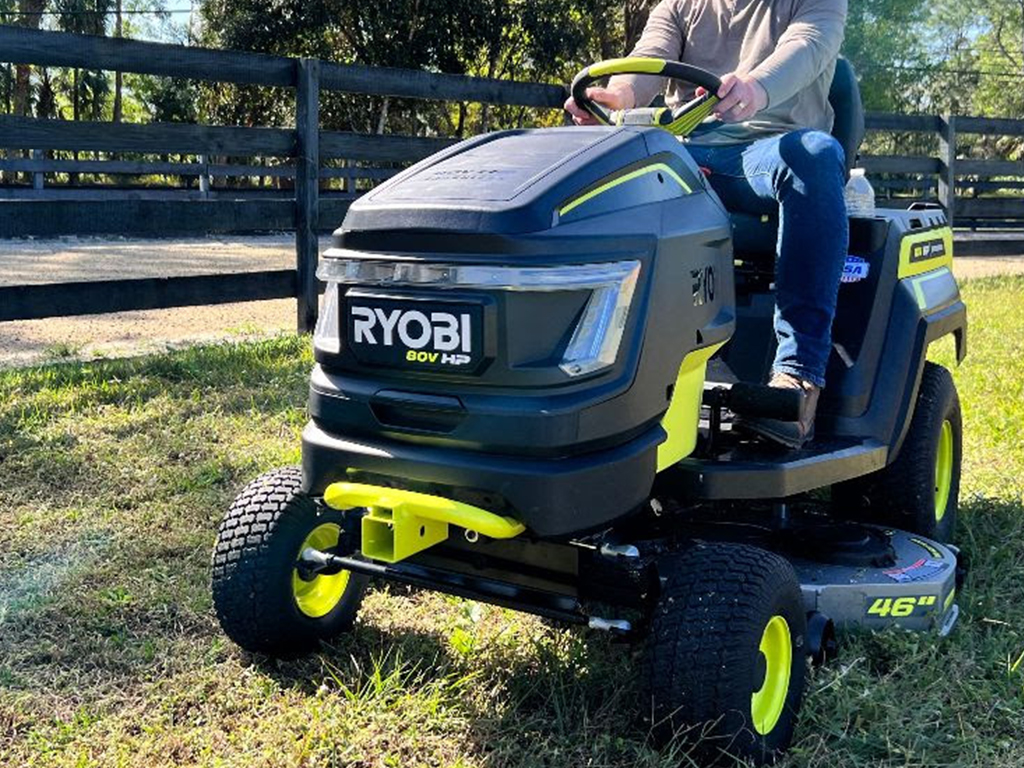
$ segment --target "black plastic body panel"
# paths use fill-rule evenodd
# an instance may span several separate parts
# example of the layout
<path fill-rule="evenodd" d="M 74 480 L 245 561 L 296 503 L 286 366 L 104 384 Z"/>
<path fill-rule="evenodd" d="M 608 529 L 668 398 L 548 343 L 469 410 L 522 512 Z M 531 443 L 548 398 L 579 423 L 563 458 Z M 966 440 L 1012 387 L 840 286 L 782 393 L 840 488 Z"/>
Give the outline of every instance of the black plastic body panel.
<path fill-rule="evenodd" d="M 484 494 L 541 536 L 563 536 L 608 524 L 644 502 L 655 478 L 657 447 L 666 437 L 659 423 L 670 405 L 682 360 L 692 351 L 727 341 L 734 329 L 732 259 L 727 215 L 681 143 L 661 130 L 630 127 L 503 132 L 471 140 L 429 158 L 355 202 L 325 259 L 527 269 L 638 262 L 639 272 L 617 355 L 612 365 L 574 378 L 559 366 L 593 289 L 555 290 L 340 284 L 338 350 L 318 346 L 309 397 L 310 426 L 304 441 L 304 472 L 308 491 L 320 493 L 329 482 L 361 472 L 386 477 L 389 482 L 458 498 L 460 493 Z M 349 295 L 415 303 L 445 297 L 483 307 L 485 362 L 475 372 L 375 365 L 352 352 L 345 315 Z"/>
<path fill-rule="evenodd" d="M 800 450 L 789 451 L 760 445 L 743 447 L 722 453 L 711 459 L 690 457 L 659 475 L 659 484 L 675 495 L 689 499 L 730 500 L 782 499 L 804 493 L 883 468 L 886 464 L 887 448 L 880 443 L 868 440 L 833 439 L 817 441 Z"/>
<path fill-rule="evenodd" d="M 590 374 L 571 378 L 558 364 L 589 297 L 589 289 L 541 292 L 459 288 L 446 297 L 484 305 L 485 362 L 476 371 L 414 370 L 370 365 L 349 351 L 344 320 L 339 324 L 340 352 L 317 348 L 302 452 L 306 490 L 316 495 L 336 479 L 379 482 L 460 499 L 523 520 L 534 536 L 559 538 L 599 529 L 626 517 L 647 500 L 655 481 L 658 447 L 667 437 L 660 423 L 672 398 L 680 363 L 691 351 L 729 340 L 739 314 L 739 330 L 720 356 L 726 380 L 764 381 L 774 352 L 771 292 L 735 294 L 729 219 L 681 144 L 657 129 L 601 129 L 505 132 L 471 140 L 424 161 L 356 202 L 334 240 L 338 255 L 371 261 L 532 268 L 637 261 L 641 268 L 614 365 Z M 967 318 L 954 281 L 899 279 L 900 245 L 906 236 L 946 226 L 941 212 L 879 210 L 874 219 L 851 222 L 851 252 L 869 265 L 864 279 L 841 286 L 826 387 L 819 410 L 816 445 L 790 455 L 738 451 L 692 456 L 662 475 L 678 495 L 708 499 L 784 498 L 876 470 L 894 459 L 910 421 L 928 343 L 951 332 L 964 350 Z M 348 292 L 413 301 L 437 298 L 440 288 L 355 286 L 340 286 L 342 318 Z M 705 269 L 715 273 L 712 295 L 699 296 L 697 276 Z"/>
<path fill-rule="evenodd" d="M 425 159 L 360 198 L 352 205 L 340 230 L 336 234 L 336 245 L 381 250 L 370 233 L 401 232 L 486 233 L 496 235 L 546 233 L 556 224 L 553 214 L 576 195 L 658 155 L 665 157 L 693 190 L 704 186 L 702 175 L 676 139 L 660 129 L 589 127 L 571 127 L 536 130 L 503 131 L 475 137 Z M 631 190 L 647 199 L 629 201 L 628 208 L 640 202 L 656 202 L 660 195 L 646 198 L 647 190 Z M 623 231 L 636 230 L 624 221 Z M 412 243 L 405 241 L 400 250 L 407 250 Z"/>
<path fill-rule="evenodd" d="M 598 529 L 628 515 L 646 501 L 655 475 L 658 445 L 666 438 L 659 425 L 628 443 L 611 449 L 558 460 L 506 456 L 465 450 L 418 446 L 384 440 L 365 443 L 331 435 L 310 422 L 303 433 L 302 448 L 303 483 L 305 492 L 318 497 L 331 482 L 349 480 L 386 484 L 466 501 L 499 513 L 515 515 L 533 533 L 542 537 L 567 537 Z"/>
<path fill-rule="evenodd" d="M 833 353 L 830 358 L 817 423 L 818 434 L 827 437 L 869 438 L 896 450 L 902 438 L 907 405 L 913 402 L 924 361 L 925 336 L 935 335 L 939 316 L 953 315 L 958 319 L 941 321 L 946 333 L 956 332 L 959 338 L 966 338 L 966 312 L 953 284 L 951 293 L 920 308 L 910 283 L 914 278 L 899 279 L 900 245 L 904 237 L 947 226 L 941 211 L 913 211 L 878 209 L 874 219 L 851 219 L 850 254 L 867 260 L 867 278 L 841 285 L 833 329 Z M 761 292 L 738 296 L 737 333 L 721 355 L 728 369 L 725 377 L 751 381 L 766 381 L 774 354 L 775 340 L 772 328 L 773 294 Z"/>
<path fill-rule="evenodd" d="M 665 475 L 674 492 L 704 499 L 783 498 L 872 472 L 894 461 L 910 424 L 929 343 L 952 333 L 956 339 L 959 360 L 966 352 L 966 310 L 951 272 L 946 267 L 906 278 L 899 278 L 901 242 L 906 237 L 947 227 L 942 211 L 910 211 L 879 209 L 874 219 L 851 219 L 851 254 L 865 259 L 870 267 L 866 279 L 842 285 L 833 330 L 833 348 L 816 422 L 816 441 L 802 451 L 772 455 L 754 451 L 728 451 L 710 456 L 689 458 Z M 772 329 L 773 295 L 760 292 L 739 296 L 737 333 L 721 355 L 724 366 L 717 367 L 716 380 L 766 380 L 776 345 Z"/>

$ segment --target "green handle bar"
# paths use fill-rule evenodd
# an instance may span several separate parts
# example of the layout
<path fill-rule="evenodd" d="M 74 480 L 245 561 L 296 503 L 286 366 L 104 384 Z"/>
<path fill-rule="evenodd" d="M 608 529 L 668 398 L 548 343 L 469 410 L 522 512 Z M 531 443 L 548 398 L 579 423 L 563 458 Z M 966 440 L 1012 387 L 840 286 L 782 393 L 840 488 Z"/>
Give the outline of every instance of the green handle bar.
<path fill-rule="evenodd" d="M 687 136 L 708 116 L 718 100 L 717 93 L 721 85 L 721 79 L 707 70 L 680 62 L 655 58 L 630 57 L 603 61 L 586 67 L 575 77 L 571 87 L 572 96 L 577 104 L 604 125 L 643 125 L 660 127 L 679 137 Z M 618 110 L 614 112 L 595 102 L 586 95 L 587 88 L 599 79 L 616 74 L 632 74 L 653 75 L 688 82 L 703 88 L 707 92 L 671 110 L 666 108 Z"/>

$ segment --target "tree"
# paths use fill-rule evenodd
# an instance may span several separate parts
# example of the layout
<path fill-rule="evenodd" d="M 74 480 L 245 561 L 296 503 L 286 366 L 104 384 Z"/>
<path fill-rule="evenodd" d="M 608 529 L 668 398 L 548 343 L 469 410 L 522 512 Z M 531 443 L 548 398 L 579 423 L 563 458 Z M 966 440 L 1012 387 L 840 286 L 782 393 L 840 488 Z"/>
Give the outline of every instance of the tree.
<path fill-rule="evenodd" d="M 921 104 L 923 72 L 927 72 L 927 59 L 921 33 L 921 25 L 927 18 L 927 0 L 857 0 L 849 3 L 849 8 L 843 53 L 853 64 L 859 76 L 862 97 L 868 109 L 887 111 L 915 111 Z"/>
<path fill-rule="evenodd" d="M 14 66 L 4 63 L 0 69 L 0 96 L 4 112 L 11 113 L 13 105 L 15 74 Z M 0 23 L 9 24 L 16 19 L 11 12 L 16 8 L 15 0 L 0 0 Z"/>
<path fill-rule="evenodd" d="M 975 45 L 977 68 L 981 73 L 977 85 L 972 91 L 971 107 L 974 114 L 1015 117 L 1024 116 L 1024 4 L 1018 0 L 981 0 L 980 7 L 975 10 L 982 21 L 983 30 L 976 38 Z M 1024 157 L 1024 139 L 1017 137 L 1000 137 L 997 141 L 984 136 L 979 143 L 991 154 L 1018 160 Z"/>
<path fill-rule="evenodd" d="M 121 122 L 123 114 L 123 77 L 122 73 L 119 69 L 115 74 L 114 97 L 112 112 L 112 121 L 116 123 Z M 116 0 L 115 11 L 115 37 L 121 38 L 123 34 L 123 27 L 122 0 Z"/>
<path fill-rule="evenodd" d="M 594 11 L 608 5 L 608 0 L 380 0 L 371 4 L 360 0 L 277 0 L 267 3 L 256 0 L 204 0 L 202 10 L 205 45 L 292 55 L 314 56 L 335 61 L 504 78 L 564 82 L 589 56 Z M 453 114 L 446 105 L 325 93 L 320 108 L 325 127 L 366 131 L 380 130 L 386 122 L 394 130 L 418 133 L 462 133 L 474 119 L 477 127 L 518 124 L 523 118 L 523 110 L 458 106 Z M 220 88 L 216 93 L 203 91 L 209 112 L 225 120 L 279 123 L 290 118 L 286 103 L 267 89 Z"/>
<path fill-rule="evenodd" d="M 31 114 L 32 103 L 31 96 L 31 66 L 24 64 L 16 65 L 13 101 L 13 114 L 26 116 Z M 42 14 L 46 6 L 46 0 L 18 0 L 16 25 L 33 29 L 39 29 L 43 18 Z"/>
<path fill-rule="evenodd" d="M 1016 0 L 982 0 L 979 16 L 985 20 L 985 30 L 978 36 L 976 44 L 978 69 L 988 74 L 982 78 L 975 98 L 979 109 L 987 114 L 1002 115 L 1024 115 L 1024 4 Z"/>
<path fill-rule="evenodd" d="M 62 31 L 82 34 L 105 35 L 107 19 L 112 9 L 112 0 L 54 0 L 53 9 L 56 15 L 58 29 Z M 83 119 L 96 120 L 101 119 L 106 97 L 110 87 L 106 73 L 99 71 L 85 71 L 74 68 L 72 72 L 71 94 L 72 108 L 72 118 L 76 120 Z"/>
<path fill-rule="evenodd" d="M 201 93 L 199 85 L 194 81 L 147 75 L 130 75 L 128 80 L 131 93 L 144 107 L 148 116 L 152 121 L 165 122 L 196 123 L 199 119 L 199 104 Z"/>

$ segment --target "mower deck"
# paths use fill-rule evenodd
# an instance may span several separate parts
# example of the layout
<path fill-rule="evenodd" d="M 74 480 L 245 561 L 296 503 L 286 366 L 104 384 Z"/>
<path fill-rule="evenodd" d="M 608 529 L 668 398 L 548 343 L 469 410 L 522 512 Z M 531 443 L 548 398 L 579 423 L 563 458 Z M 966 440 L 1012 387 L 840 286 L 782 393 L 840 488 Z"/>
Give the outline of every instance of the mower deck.
<path fill-rule="evenodd" d="M 861 627 L 880 629 L 894 623 L 907 630 L 936 631 L 944 637 L 953 629 L 959 615 L 959 608 L 955 602 L 957 579 L 957 556 L 951 547 L 903 531 L 889 530 L 894 562 L 864 565 L 820 562 L 803 558 L 791 558 L 801 586 L 807 610 L 820 612 L 832 619 L 839 628 Z"/>

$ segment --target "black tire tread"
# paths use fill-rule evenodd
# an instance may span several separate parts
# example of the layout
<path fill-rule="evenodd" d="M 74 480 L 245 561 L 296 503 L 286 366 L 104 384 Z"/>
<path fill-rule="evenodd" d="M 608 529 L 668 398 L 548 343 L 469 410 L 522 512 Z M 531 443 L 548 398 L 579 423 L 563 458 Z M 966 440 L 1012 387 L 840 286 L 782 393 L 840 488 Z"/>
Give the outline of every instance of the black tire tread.
<path fill-rule="evenodd" d="M 699 545 L 675 558 L 662 569 L 667 577 L 648 639 L 642 674 L 657 741 L 665 742 L 681 729 L 718 721 L 724 732 L 742 726 L 750 712 L 725 713 L 738 691 L 750 690 L 743 665 L 735 663 L 737 637 L 761 636 L 765 606 L 773 603 L 780 592 L 797 605 L 803 605 L 798 583 L 790 563 L 778 555 L 755 547 L 735 544 Z M 739 734 L 732 744 L 740 755 L 769 763 L 775 757 L 776 749 L 763 750 L 749 734 Z M 794 660 L 792 684 L 802 690 L 804 661 L 801 653 Z M 805 626 L 790 627 L 802 648 Z"/>
<path fill-rule="evenodd" d="M 312 650 L 329 629 L 335 628 L 338 623 L 304 619 L 290 602 L 282 598 L 279 585 L 273 585 L 272 578 L 288 565 L 280 550 L 282 540 L 292 537 L 300 542 L 309 526 L 309 521 L 318 515 L 316 502 L 302 493 L 302 476 L 300 467 L 287 467 L 266 472 L 248 484 L 235 499 L 220 525 L 212 558 L 212 593 L 216 615 L 223 630 L 231 639 L 246 650 L 277 655 L 292 655 Z M 360 592 L 366 580 L 353 574 Z"/>

